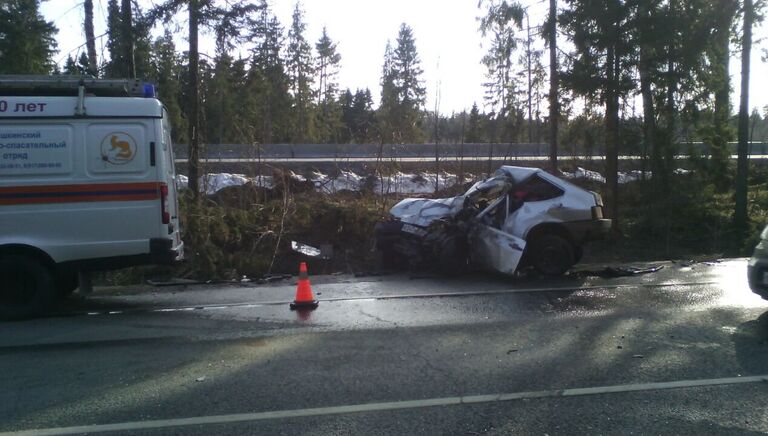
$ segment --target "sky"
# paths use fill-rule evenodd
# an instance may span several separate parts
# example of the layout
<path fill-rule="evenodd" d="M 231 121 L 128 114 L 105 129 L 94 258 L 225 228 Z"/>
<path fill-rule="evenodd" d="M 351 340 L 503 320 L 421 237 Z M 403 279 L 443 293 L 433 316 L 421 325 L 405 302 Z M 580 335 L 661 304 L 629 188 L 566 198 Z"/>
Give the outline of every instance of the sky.
<path fill-rule="evenodd" d="M 338 43 L 337 49 L 342 58 L 338 79 L 341 89 L 370 88 L 377 106 L 379 99 L 379 83 L 385 47 L 388 40 L 395 42 L 401 23 L 406 23 L 413 29 L 427 91 L 426 109 L 434 111 L 436 104 L 443 115 L 468 110 L 475 101 L 483 110 L 485 68 L 481 62 L 485 49 L 478 28 L 478 0 L 302 0 L 307 30 L 306 37 L 314 47 L 325 26 L 331 39 Z M 46 19 L 53 22 L 59 28 L 59 52 L 55 58 L 62 65 L 68 54 L 77 55 L 83 50 L 84 37 L 82 31 L 83 12 L 81 0 L 49 0 L 44 2 L 41 11 Z M 768 76 L 768 65 L 761 60 L 765 41 L 759 41 L 753 47 L 750 92 L 750 107 L 768 107 L 768 87 L 765 80 Z M 290 24 L 296 0 L 272 0 L 270 4 L 274 13 L 286 29 Z M 522 0 L 528 11 L 532 27 L 541 23 L 546 13 L 546 4 L 541 0 Z M 105 30 L 107 0 L 95 0 L 95 33 L 100 36 Z M 738 108 L 740 60 L 737 53 L 733 53 L 731 66 L 734 110 Z M 208 34 L 200 37 L 201 52 L 214 56 L 213 36 Z M 177 37 L 177 50 L 186 50 L 185 30 L 179 26 Z M 762 39 L 768 37 L 767 25 L 755 30 L 755 37 Z M 105 51 L 105 38 L 101 38 L 96 46 L 100 55 Z M 154 0 L 139 0 L 139 4 L 150 7 Z M 247 50 L 236 50 L 233 54 L 247 56 Z M 548 57 L 545 52 L 542 60 L 547 68 Z M 543 41 L 537 37 L 538 48 L 543 48 Z M 636 111 L 641 112 L 640 103 Z"/>

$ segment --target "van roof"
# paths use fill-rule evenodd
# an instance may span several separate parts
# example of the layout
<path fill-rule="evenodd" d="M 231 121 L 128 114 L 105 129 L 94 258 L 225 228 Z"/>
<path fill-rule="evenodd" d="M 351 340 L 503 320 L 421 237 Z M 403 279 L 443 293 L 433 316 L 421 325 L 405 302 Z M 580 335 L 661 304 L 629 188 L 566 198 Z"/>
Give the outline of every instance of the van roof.
<path fill-rule="evenodd" d="M 0 119 L 43 118 L 87 118 L 98 117 L 121 118 L 125 117 L 138 118 L 161 118 L 163 106 L 160 101 L 154 98 L 122 97 L 99 97 L 87 96 L 84 100 L 84 114 L 77 115 L 78 97 L 21 96 L 10 96 L 6 97 L 0 94 Z"/>

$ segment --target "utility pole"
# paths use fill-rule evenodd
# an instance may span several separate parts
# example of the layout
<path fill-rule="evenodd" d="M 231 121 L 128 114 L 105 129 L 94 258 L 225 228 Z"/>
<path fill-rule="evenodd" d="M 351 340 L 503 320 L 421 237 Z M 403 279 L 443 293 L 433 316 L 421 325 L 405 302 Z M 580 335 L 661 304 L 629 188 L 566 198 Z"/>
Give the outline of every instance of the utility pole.
<path fill-rule="evenodd" d="M 558 125 L 559 113 L 558 91 L 559 79 L 558 81 L 557 48 L 557 0 L 549 0 L 549 21 L 550 25 L 548 39 L 549 39 L 550 71 L 549 109 L 550 127 L 550 148 L 549 152 L 550 162 L 550 169 L 553 174 L 557 174 Z"/>

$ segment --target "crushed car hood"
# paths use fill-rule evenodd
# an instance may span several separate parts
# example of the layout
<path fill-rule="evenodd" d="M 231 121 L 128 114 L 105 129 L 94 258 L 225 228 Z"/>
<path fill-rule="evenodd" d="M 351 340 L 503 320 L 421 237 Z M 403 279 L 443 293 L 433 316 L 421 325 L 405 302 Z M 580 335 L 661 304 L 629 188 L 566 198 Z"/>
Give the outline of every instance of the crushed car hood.
<path fill-rule="evenodd" d="M 425 227 L 435 220 L 438 219 L 455 215 L 462 210 L 464 203 L 465 196 L 458 196 L 454 197 L 436 199 L 414 198 L 406 198 L 395 205 L 390 211 L 393 216 L 399 219 L 403 222 Z"/>

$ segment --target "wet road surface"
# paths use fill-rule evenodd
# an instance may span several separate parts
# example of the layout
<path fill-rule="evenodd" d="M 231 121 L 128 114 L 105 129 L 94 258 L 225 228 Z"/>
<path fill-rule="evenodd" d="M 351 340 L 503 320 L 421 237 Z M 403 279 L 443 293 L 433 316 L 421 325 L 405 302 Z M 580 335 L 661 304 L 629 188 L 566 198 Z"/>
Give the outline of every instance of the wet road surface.
<path fill-rule="evenodd" d="M 45 319 L 0 324 L 0 431 L 48 429 L 51 434 L 111 431 L 128 434 L 500 434 L 518 433 L 663 434 L 675 433 L 744 434 L 768 432 L 768 304 L 747 289 L 745 259 L 706 264 L 665 264 L 657 273 L 619 278 L 601 278 L 583 274 L 559 279 L 490 277 L 479 275 L 452 278 L 392 276 L 362 278 L 313 276 L 313 289 L 321 303 L 315 312 L 300 314 L 287 309 L 296 289 L 293 281 L 260 286 L 250 284 L 110 290 L 83 300 L 74 298 L 56 315 Z"/>

